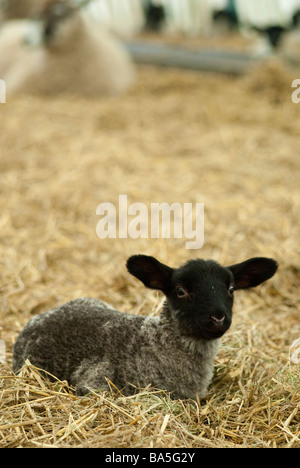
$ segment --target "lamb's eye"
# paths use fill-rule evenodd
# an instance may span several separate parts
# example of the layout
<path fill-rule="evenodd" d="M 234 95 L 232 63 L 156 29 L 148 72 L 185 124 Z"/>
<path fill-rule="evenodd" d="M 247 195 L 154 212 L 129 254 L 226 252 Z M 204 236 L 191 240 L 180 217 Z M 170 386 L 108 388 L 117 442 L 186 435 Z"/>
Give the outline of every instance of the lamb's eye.
<path fill-rule="evenodd" d="M 188 296 L 188 292 L 182 287 L 181 286 L 177 286 L 176 289 L 176 293 L 178 298 L 183 298 Z"/>
<path fill-rule="evenodd" d="M 234 292 L 234 285 L 231 283 L 229 286 L 228 290 L 228 294 L 232 297 Z"/>

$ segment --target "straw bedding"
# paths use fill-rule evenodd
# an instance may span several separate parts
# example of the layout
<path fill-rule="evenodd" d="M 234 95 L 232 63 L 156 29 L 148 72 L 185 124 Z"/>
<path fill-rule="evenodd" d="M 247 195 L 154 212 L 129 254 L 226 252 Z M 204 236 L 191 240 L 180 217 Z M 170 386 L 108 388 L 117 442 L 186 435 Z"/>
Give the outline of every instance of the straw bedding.
<path fill-rule="evenodd" d="M 6 344 L 6 363 L 0 365 L 0 447 L 300 447 L 300 365 L 290 360 L 292 342 L 300 337 L 299 282 L 299 134 L 300 106 L 291 102 L 291 83 L 295 76 L 275 62 L 240 78 L 140 67 L 136 86 L 125 96 L 98 101 L 69 96 L 50 98 L 20 96 L 7 99 L 7 104 L 1 105 L 0 152 L 1 191 L 0 204 L 1 241 L 0 246 L 0 337 Z M 124 265 L 127 257 L 135 253 L 151 254 L 174 267 L 195 256 L 214 259 L 225 265 L 260 255 L 274 257 L 280 264 L 278 274 L 256 290 L 236 293 L 233 324 L 223 339 L 216 363 L 215 376 L 205 401 L 174 401 L 157 389 L 141 389 L 137 395 L 125 398 L 111 383 L 111 392 L 101 392 L 77 398 L 65 382 L 48 382 L 29 363 L 18 377 L 11 372 L 12 346 L 21 328 L 33 315 L 76 297 L 89 296 L 103 299 L 124 312 L 158 315 L 163 296 L 145 288 L 126 273 Z M 186 239 L 99 239 L 96 234 L 96 206 L 105 201 L 118 205 L 118 194 L 128 194 L 128 203 L 141 202 L 149 206 L 154 202 L 205 203 L 205 243 L 200 251 L 185 249 Z"/>

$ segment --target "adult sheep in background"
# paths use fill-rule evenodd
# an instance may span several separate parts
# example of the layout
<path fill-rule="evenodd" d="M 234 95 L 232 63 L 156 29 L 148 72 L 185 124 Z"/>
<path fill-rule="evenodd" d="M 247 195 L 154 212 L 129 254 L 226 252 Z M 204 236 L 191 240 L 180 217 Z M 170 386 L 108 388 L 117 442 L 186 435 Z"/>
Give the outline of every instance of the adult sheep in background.
<path fill-rule="evenodd" d="M 125 92 L 134 81 L 134 67 L 129 55 L 119 42 L 107 33 L 98 30 L 94 24 L 89 24 L 83 18 L 78 7 L 68 0 L 51 0 L 45 4 L 35 20 L 25 20 L 9 21 L 5 23 L 0 30 L 0 76 L 6 83 L 8 95 L 18 93 L 53 95 L 66 92 L 76 94 L 95 96 L 112 95 Z M 38 42 L 34 36 L 34 27 L 38 28 Z"/>
<path fill-rule="evenodd" d="M 45 2 L 45 0 L 0 0 L 0 21 L 5 21 L 15 19 L 19 19 L 29 17 L 33 12 L 36 8 L 38 4 Z"/>

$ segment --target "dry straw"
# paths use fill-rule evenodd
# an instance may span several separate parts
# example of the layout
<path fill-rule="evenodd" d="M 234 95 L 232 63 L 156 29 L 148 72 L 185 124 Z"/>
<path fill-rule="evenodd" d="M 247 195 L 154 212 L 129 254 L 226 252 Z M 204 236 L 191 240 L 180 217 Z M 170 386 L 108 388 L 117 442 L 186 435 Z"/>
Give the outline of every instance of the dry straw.
<path fill-rule="evenodd" d="M 0 245 L 0 338 L 6 342 L 6 364 L 0 364 L 0 447 L 300 447 L 300 364 L 290 361 L 290 346 L 300 335 L 299 286 L 299 164 L 298 151 L 300 108 L 291 101 L 291 75 L 285 70 L 272 65 L 243 78 L 235 78 L 141 67 L 137 86 L 126 96 L 97 102 L 69 96 L 49 100 L 36 97 L 20 96 L 1 105 L 0 162 L 1 180 L 0 215 L 1 240 Z M 33 315 L 75 297 L 88 296 L 102 298 L 121 310 L 135 313 L 158 315 L 163 297 L 145 288 L 126 273 L 124 266 L 127 256 L 137 252 L 152 254 L 174 266 L 194 256 L 210 257 L 224 264 L 243 260 L 250 256 L 264 255 L 276 258 L 280 265 L 278 272 L 271 280 L 256 290 L 237 293 L 232 327 L 224 337 L 217 359 L 214 380 L 205 401 L 175 401 L 158 389 L 141 389 L 133 397 L 126 397 L 111 383 L 111 392 L 94 392 L 78 399 L 66 382 L 50 382 L 28 363 L 17 377 L 11 371 L 12 346 L 20 329 Z M 130 202 L 205 202 L 205 244 L 199 253 L 184 249 L 186 239 L 98 239 L 96 235 L 96 206 L 103 201 L 117 202 L 119 193 L 126 193 Z"/>

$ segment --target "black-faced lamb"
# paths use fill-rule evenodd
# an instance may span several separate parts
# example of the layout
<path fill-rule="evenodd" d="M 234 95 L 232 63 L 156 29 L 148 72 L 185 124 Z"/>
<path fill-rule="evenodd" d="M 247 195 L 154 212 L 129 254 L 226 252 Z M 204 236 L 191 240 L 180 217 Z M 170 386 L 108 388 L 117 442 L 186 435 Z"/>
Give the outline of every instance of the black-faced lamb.
<path fill-rule="evenodd" d="M 273 276 L 277 269 L 277 263 L 272 259 L 261 257 L 253 258 L 231 266 L 223 267 L 213 260 L 194 259 L 175 270 L 150 256 L 134 255 L 127 260 L 127 268 L 130 273 L 143 282 L 146 287 L 162 291 L 167 296 L 160 317 L 148 317 L 120 312 L 100 300 L 85 298 L 75 299 L 59 307 L 36 316 L 23 328 L 15 344 L 13 354 L 13 367 L 15 372 L 19 371 L 27 358 L 35 366 L 77 387 L 77 394 L 84 394 L 94 389 L 108 388 L 107 378 L 126 395 L 134 393 L 136 389 L 150 385 L 170 392 L 174 398 L 203 398 L 212 379 L 214 360 L 221 337 L 231 326 L 234 291 L 256 286 Z"/>
<path fill-rule="evenodd" d="M 56 95 L 60 93 L 67 93 L 93 96 L 114 95 L 127 91 L 134 81 L 135 77 L 135 70 L 130 56 L 120 42 L 94 24 L 84 19 L 80 9 L 71 0 L 48 0 L 36 14 L 34 19 L 10 21 L 5 22 L 0 30 L 0 76 L 6 83 L 8 95 L 19 93 L 46 95 Z"/>

